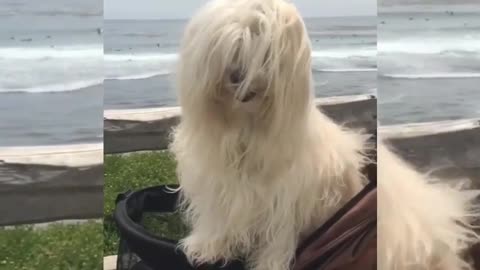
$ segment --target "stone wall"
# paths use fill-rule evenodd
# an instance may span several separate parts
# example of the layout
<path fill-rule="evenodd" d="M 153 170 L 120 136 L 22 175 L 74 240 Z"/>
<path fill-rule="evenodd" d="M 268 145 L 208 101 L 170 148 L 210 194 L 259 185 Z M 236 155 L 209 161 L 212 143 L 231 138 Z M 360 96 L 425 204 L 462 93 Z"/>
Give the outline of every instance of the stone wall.
<path fill-rule="evenodd" d="M 0 225 L 10 225 L 46 222 L 65 219 L 77 219 L 98 218 L 103 216 L 103 149 L 101 143 L 92 145 L 68 145 L 62 146 L 28 147 L 0 148 Z"/>

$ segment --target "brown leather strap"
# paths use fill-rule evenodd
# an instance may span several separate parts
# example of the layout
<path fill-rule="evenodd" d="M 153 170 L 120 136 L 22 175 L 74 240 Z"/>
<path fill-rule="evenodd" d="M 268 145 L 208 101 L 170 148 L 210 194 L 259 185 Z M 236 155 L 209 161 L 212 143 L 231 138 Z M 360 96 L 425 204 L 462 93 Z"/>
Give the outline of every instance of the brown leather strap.
<path fill-rule="evenodd" d="M 376 245 L 377 201 L 376 186 L 372 183 L 356 196 L 339 211 L 328 221 L 301 244 L 298 250 L 293 270 L 321 270 L 376 269 Z"/>

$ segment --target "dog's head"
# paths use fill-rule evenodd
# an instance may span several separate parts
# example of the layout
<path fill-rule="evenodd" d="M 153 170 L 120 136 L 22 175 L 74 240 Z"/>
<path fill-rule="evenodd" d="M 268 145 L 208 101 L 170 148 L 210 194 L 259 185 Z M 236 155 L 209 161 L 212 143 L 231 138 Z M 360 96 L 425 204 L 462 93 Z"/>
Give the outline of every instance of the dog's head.
<path fill-rule="evenodd" d="M 283 0 L 213 0 L 193 17 L 186 29 L 182 43 L 177 73 L 177 87 L 184 117 L 231 123 L 238 119 L 255 119 L 271 125 L 275 123 L 288 126 L 288 120 L 297 121 L 306 114 L 308 104 L 312 101 L 311 80 L 311 51 L 310 42 L 302 19 L 294 6 Z"/>

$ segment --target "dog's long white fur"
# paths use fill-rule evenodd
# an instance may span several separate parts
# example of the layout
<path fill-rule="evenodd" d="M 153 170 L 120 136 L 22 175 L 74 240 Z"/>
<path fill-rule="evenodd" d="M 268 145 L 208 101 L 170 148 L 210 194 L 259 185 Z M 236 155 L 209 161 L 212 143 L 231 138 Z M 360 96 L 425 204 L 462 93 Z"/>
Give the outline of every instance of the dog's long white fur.
<path fill-rule="evenodd" d="M 378 149 L 378 260 L 378 269 L 407 270 L 444 270 L 471 269 L 463 254 L 471 245 L 479 241 L 479 237 L 473 230 L 472 221 L 480 216 L 479 208 L 474 202 L 480 192 L 463 190 L 461 181 L 456 181 L 455 186 L 416 171 L 408 164 L 397 156 L 383 144 L 379 144 Z"/>
<path fill-rule="evenodd" d="M 181 247 L 193 263 L 225 261 L 241 257 L 246 258 L 251 269 L 260 270 L 290 270 L 297 243 L 319 226 L 361 189 L 365 182 L 361 169 L 368 161 L 364 154 L 368 147 L 367 136 L 335 124 L 315 107 L 311 71 L 311 47 L 303 21 L 293 5 L 283 0 L 213 0 L 194 16 L 186 28 L 181 48 L 176 79 L 182 113 L 181 124 L 174 130 L 171 150 L 176 158 L 186 220 L 192 229 L 189 235 L 181 241 Z M 397 159 L 380 151 L 379 204 L 380 218 L 379 230 L 380 242 L 379 269 L 434 269 L 427 267 L 441 255 L 459 269 L 463 262 L 458 255 L 473 238 L 472 231 L 463 226 L 455 225 L 455 221 L 469 222 L 467 215 L 469 199 L 456 190 L 427 184 L 421 176 Z M 406 262 L 425 264 L 424 268 L 408 268 Z M 429 209 L 430 205 L 445 206 L 438 209 Z M 254 98 L 245 102 L 245 97 L 254 94 Z M 412 192 L 416 190 L 416 197 L 408 199 Z M 439 229 L 423 227 L 433 225 Z"/>

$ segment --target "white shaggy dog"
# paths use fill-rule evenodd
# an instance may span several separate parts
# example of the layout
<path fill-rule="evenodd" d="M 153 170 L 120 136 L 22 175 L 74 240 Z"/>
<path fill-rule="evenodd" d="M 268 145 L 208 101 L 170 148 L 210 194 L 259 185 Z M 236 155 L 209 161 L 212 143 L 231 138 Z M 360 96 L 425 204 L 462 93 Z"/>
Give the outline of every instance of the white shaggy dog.
<path fill-rule="evenodd" d="M 229 260 L 241 257 L 246 258 L 250 269 L 261 270 L 289 270 L 299 242 L 322 224 L 359 191 L 366 182 L 360 171 L 368 161 L 364 154 L 368 147 L 367 142 L 368 136 L 340 127 L 316 109 L 314 102 L 311 67 L 311 47 L 303 21 L 293 5 L 283 0 L 214 0 L 202 9 L 187 26 L 182 44 L 177 75 L 177 85 L 182 112 L 181 122 L 174 132 L 171 148 L 178 162 L 178 171 L 186 219 L 193 229 L 180 243 L 190 261 L 197 264 Z M 421 213 L 427 220 L 418 227 L 398 231 L 404 241 L 424 231 L 436 232 L 430 228 L 431 222 L 443 221 L 442 217 L 431 220 L 429 214 L 445 214 L 444 220 L 453 217 L 463 218 L 465 199 L 455 196 L 452 208 L 442 208 L 440 212 Z M 450 232 L 440 231 L 451 240 L 463 240 L 471 232 L 449 223 Z M 398 242 L 400 246 L 390 246 L 385 238 L 382 242 L 385 256 L 411 248 L 410 241 Z M 381 269 L 431 269 L 427 268 L 407 268 L 400 265 L 400 258 L 380 259 Z M 383 223 L 385 232 L 395 231 L 390 225 L 400 219 L 391 211 Z M 401 207 L 410 192 L 389 198 L 395 201 L 385 207 Z M 384 181 L 398 181 L 380 169 Z M 414 260 L 417 253 L 407 253 L 401 259 Z M 434 234 L 426 234 L 419 237 L 431 237 L 433 247 L 437 244 Z M 451 251 L 455 252 L 464 245 L 451 243 Z M 427 258 L 432 246 L 425 246 L 425 255 L 421 259 Z M 391 174 L 407 175 L 398 169 Z M 418 197 L 418 205 L 428 198 Z M 397 187 L 384 186 L 390 192 Z M 436 197 L 432 199 L 436 205 L 441 205 Z M 382 191 L 381 199 L 387 196 L 387 191 Z M 382 237 L 391 237 L 381 232 Z"/>

